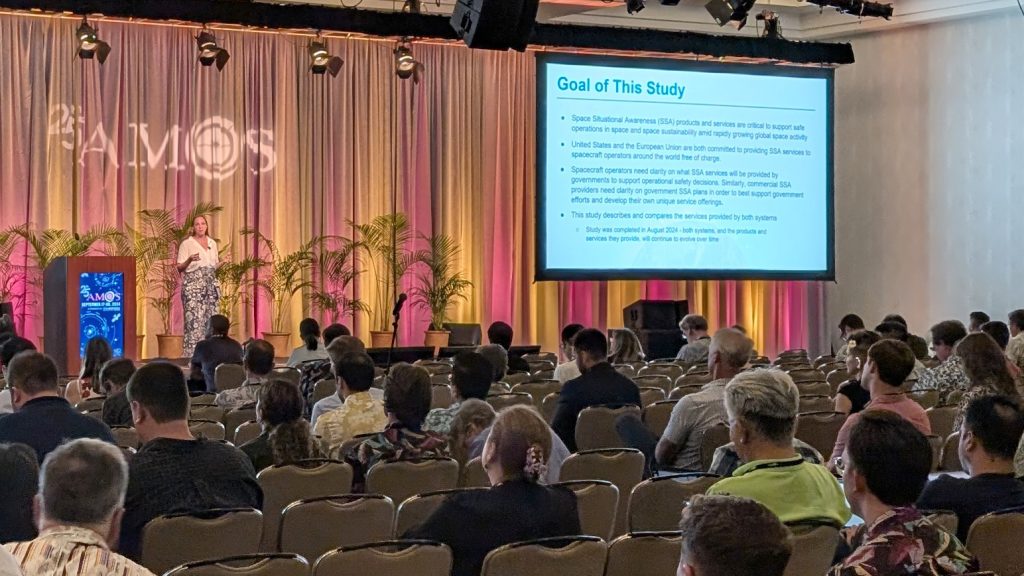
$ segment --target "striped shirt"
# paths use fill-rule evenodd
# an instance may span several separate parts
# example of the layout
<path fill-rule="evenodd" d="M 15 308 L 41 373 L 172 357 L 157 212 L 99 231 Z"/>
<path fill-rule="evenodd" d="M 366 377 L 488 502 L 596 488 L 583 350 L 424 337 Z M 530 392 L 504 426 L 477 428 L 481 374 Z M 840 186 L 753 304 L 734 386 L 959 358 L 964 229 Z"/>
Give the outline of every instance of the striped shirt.
<path fill-rule="evenodd" d="M 22 542 L 9 543 L 4 546 L 20 564 L 26 575 L 41 576 L 154 576 L 149 570 L 122 556 L 111 551 L 103 538 L 94 531 L 84 528 L 72 526 L 57 526 L 43 531 L 35 540 Z"/>

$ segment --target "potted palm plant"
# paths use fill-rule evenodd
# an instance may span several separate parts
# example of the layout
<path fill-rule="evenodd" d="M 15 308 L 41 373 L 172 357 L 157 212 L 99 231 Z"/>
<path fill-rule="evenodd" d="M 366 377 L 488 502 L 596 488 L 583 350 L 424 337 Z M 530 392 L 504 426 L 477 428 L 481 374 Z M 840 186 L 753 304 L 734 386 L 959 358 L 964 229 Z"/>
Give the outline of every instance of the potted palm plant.
<path fill-rule="evenodd" d="M 260 264 L 257 268 L 257 277 L 256 284 L 268 298 L 271 308 L 271 332 L 263 332 L 263 338 L 272 344 L 279 354 L 289 349 L 291 334 L 286 323 L 288 306 L 293 296 L 303 290 L 312 287 L 312 282 L 304 274 L 312 267 L 315 251 L 321 240 L 315 237 L 302 244 L 295 250 L 286 254 L 282 253 L 276 243 L 257 230 L 246 228 L 240 232 L 244 237 L 250 237 L 257 241 Z M 269 271 L 264 278 L 259 278 L 259 270 L 269 267 Z"/>
<path fill-rule="evenodd" d="M 356 224 L 349 222 L 358 235 L 360 251 L 364 252 L 374 279 L 372 302 L 370 306 L 371 328 L 371 347 L 380 348 L 389 346 L 391 341 L 391 327 L 390 314 L 397 297 L 402 279 L 414 262 L 414 257 L 409 246 L 412 236 L 410 224 L 405 214 L 399 213 L 379 215 L 367 224 Z"/>
<path fill-rule="evenodd" d="M 260 258 L 250 256 L 238 261 L 229 261 L 222 258 L 216 270 L 216 277 L 220 287 L 220 298 L 218 304 L 218 312 L 226 317 L 234 319 L 240 304 L 247 308 L 250 301 L 251 290 L 254 285 L 253 273 L 265 264 Z M 233 330 L 241 323 L 233 320 L 231 324 Z"/>
<path fill-rule="evenodd" d="M 25 295 L 25 275 L 23 270 L 14 263 L 14 253 L 17 247 L 20 237 L 11 230 L 0 231 L 0 311 L 9 307 L 12 311 L 19 309 Z"/>
<path fill-rule="evenodd" d="M 359 299 L 350 297 L 350 288 L 360 273 L 356 257 L 360 246 L 358 242 L 339 237 L 326 237 L 317 252 L 315 262 L 319 284 L 309 294 L 309 303 L 313 309 L 319 311 L 323 320 L 330 323 L 335 323 L 345 316 L 354 317 L 355 312 L 369 312 L 369 307 Z M 336 244 L 335 248 L 329 248 L 329 244 Z"/>
<path fill-rule="evenodd" d="M 183 351 L 183 335 L 172 333 L 172 316 L 174 304 L 179 289 L 180 279 L 174 260 L 170 259 L 164 259 L 157 262 L 153 268 L 155 290 L 147 298 L 159 315 L 162 331 L 157 334 L 158 352 L 158 357 L 174 359 L 181 358 Z"/>
<path fill-rule="evenodd" d="M 425 345 L 435 347 L 435 356 L 440 348 L 448 345 L 450 333 L 444 330 L 448 310 L 457 299 L 466 299 L 468 290 L 472 287 L 472 282 L 464 277 L 462 272 L 455 268 L 460 255 L 460 249 L 452 236 L 441 234 L 430 236 L 420 235 L 420 239 L 426 243 L 426 248 L 415 252 L 415 261 L 421 265 L 416 274 L 416 285 L 411 291 L 414 304 L 430 313 L 431 322 L 425 338 Z"/>

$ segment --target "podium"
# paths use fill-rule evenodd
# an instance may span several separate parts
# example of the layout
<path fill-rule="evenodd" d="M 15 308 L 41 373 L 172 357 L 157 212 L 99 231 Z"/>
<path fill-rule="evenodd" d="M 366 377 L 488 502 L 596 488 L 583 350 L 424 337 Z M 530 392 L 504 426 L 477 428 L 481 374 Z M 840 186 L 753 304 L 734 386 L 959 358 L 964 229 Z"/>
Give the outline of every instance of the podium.
<path fill-rule="evenodd" d="M 79 372 L 86 345 L 92 337 L 104 337 L 114 350 L 114 357 L 120 356 L 135 359 L 138 355 L 136 336 L 136 261 L 130 257 L 62 257 L 54 260 L 44 271 L 43 278 L 44 332 L 47 354 L 55 360 L 61 374 L 75 374 Z"/>
<path fill-rule="evenodd" d="M 635 332 L 649 360 L 668 358 L 674 358 L 684 343 L 678 324 L 689 311 L 687 300 L 639 300 L 623 309 L 623 325 Z"/>

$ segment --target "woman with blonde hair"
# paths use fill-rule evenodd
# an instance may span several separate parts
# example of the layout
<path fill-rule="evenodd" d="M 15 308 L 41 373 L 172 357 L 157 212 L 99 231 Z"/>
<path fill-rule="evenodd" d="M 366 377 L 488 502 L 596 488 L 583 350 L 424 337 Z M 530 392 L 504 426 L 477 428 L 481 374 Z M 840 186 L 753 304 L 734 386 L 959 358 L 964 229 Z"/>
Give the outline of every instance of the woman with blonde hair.
<path fill-rule="evenodd" d="M 610 350 L 608 360 L 611 364 L 619 364 L 643 361 L 645 359 L 645 355 L 638 337 L 633 331 L 627 328 L 623 328 L 611 331 Z"/>
<path fill-rule="evenodd" d="M 179 244 L 176 262 L 177 268 L 182 277 L 181 292 L 184 314 L 184 330 L 183 357 L 188 358 L 192 356 L 196 344 L 206 336 L 206 330 L 210 317 L 217 314 L 217 307 L 220 296 L 215 272 L 220 261 L 216 242 L 209 234 L 209 225 L 206 216 L 197 216 L 192 223 L 191 235 Z"/>
<path fill-rule="evenodd" d="M 492 550 L 509 543 L 540 538 L 576 535 L 581 533 L 575 495 L 567 488 L 542 486 L 538 481 L 544 476 L 551 449 L 551 435 L 548 426 L 532 407 L 512 406 L 499 413 L 484 447 L 482 461 L 492 486 L 489 490 L 471 491 L 452 495 L 420 526 L 407 531 L 403 538 L 420 538 L 443 542 L 452 549 L 454 562 L 451 576 L 476 576 L 480 573 L 485 556 Z M 481 530 L 466 530 L 467 526 L 487 527 Z"/>

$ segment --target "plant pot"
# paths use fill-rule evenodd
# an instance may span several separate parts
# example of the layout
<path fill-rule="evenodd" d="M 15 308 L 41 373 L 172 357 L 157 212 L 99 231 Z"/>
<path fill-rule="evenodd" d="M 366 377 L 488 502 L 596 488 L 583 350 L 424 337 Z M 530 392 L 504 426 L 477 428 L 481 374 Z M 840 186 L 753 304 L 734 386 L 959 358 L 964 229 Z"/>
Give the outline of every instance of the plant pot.
<path fill-rule="evenodd" d="M 388 331 L 371 331 L 371 348 L 390 348 L 392 337 L 392 333 Z"/>
<path fill-rule="evenodd" d="M 136 352 L 135 359 L 140 360 L 144 358 L 144 335 L 136 335 Z"/>
<path fill-rule="evenodd" d="M 439 331 L 427 330 L 425 333 L 425 338 L 424 345 L 430 347 L 434 347 L 434 357 L 438 357 L 440 352 L 440 348 L 448 346 L 450 334 L 450 331 Z"/>
<path fill-rule="evenodd" d="M 270 343 L 274 349 L 276 357 L 287 357 L 291 354 L 290 343 L 291 333 L 285 333 L 263 332 L 263 339 Z"/>
<path fill-rule="evenodd" d="M 158 356 L 162 358 L 173 359 L 171 360 L 182 358 L 184 335 L 179 335 L 157 334 L 158 348 Z"/>

